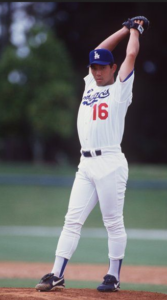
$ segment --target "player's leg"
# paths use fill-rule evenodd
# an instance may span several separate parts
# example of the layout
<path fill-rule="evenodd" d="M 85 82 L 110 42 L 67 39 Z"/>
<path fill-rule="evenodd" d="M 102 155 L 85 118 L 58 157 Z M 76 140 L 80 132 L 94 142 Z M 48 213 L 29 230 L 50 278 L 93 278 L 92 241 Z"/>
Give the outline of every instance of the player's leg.
<path fill-rule="evenodd" d="M 36 287 L 37 290 L 42 290 L 44 291 L 64 287 L 64 278 L 63 274 L 68 261 L 70 259 L 77 247 L 80 237 L 82 225 L 83 225 L 86 219 L 96 204 L 98 200 L 96 190 L 94 184 L 91 179 L 89 179 L 83 171 L 79 170 L 76 174 L 76 176 L 71 193 L 69 204 L 68 211 L 65 217 L 65 223 L 59 239 L 56 251 L 56 255 L 54 264 L 51 272 L 42 278 L 40 282 Z"/>
<path fill-rule="evenodd" d="M 110 265 L 109 269 L 107 273 L 108 274 L 115 277 L 116 279 L 113 286 L 116 287 L 115 290 L 119 290 L 120 270 L 123 257 L 124 259 L 127 237 L 125 230 L 123 216 L 123 211 L 124 201 L 126 186 L 128 175 L 128 168 L 127 164 L 126 159 L 122 159 L 122 166 L 119 162 L 119 166 L 99 180 L 96 181 L 96 186 L 100 204 L 100 208 L 102 213 L 103 221 L 108 233 L 108 245 Z M 107 276 L 106 280 L 113 281 L 113 277 Z M 104 289 L 101 286 L 99 290 Z"/>
<path fill-rule="evenodd" d="M 65 223 L 59 239 L 56 252 L 56 256 L 63 257 L 67 259 L 70 259 L 76 248 L 78 244 L 80 238 L 81 230 L 82 226 L 90 213 L 95 206 L 98 201 L 97 193 L 93 181 L 87 177 L 83 171 L 79 170 L 76 174 L 76 178 L 72 189 L 67 213 L 65 217 Z"/>

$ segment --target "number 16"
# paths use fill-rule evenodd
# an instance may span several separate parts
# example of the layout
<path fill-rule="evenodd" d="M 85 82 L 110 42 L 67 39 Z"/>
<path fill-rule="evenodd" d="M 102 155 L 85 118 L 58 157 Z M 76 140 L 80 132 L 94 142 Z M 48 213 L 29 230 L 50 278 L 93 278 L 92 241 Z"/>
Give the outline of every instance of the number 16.
<path fill-rule="evenodd" d="M 97 113 L 98 111 L 98 116 L 101 120 L 105 120 L 108 116 L 108 112 L 105 108 L 104 110 L 104 106 L 106 108 L 108 108 L 108 105 L 105 103 L 101 103 L 98 107 L 96 103 L 93 107 L 93 120 L 96 120 L 97 118 Z"/>

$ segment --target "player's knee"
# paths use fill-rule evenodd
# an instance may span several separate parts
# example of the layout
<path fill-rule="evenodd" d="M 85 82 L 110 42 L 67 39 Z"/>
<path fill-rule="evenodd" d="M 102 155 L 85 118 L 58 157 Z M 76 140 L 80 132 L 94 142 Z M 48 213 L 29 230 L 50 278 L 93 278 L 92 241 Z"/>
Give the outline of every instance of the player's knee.
<path fill-rule="evenodd" d="M 103 219 L 104 225 L 106 227 L 107 231 L 113 233 L 113 232 L 117 232 L 117 234 L 122 234 L 123 231 L 125 231 L 124 223 L 123 218 L 123 216 L 119 217 L 108 217 Z"/>
<path fill-rule="evenodd" d="M 68 219 L 66 219 L 65 222 L 63 229 L 63 231 L 64 231 L 69 234 L 71 234 L 80 235 L 82 226 L 82 224 L 76 222 L 76 221 Z"/>

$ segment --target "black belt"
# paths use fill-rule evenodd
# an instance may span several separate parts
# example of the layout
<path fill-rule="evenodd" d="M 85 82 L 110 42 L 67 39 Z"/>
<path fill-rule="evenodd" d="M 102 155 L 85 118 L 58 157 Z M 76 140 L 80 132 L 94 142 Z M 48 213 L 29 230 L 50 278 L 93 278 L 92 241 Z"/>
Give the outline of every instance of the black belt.
<path fill-rule="evenodd" d="M 82 151 L 83 156 L 86 157 L 92 157 L 95 155 L 92 155 L 90 151 Z M 102 155 L 102 154 L 101 150 L 95 150 L 94 152 L 96 156 L 98 156 Z"/>

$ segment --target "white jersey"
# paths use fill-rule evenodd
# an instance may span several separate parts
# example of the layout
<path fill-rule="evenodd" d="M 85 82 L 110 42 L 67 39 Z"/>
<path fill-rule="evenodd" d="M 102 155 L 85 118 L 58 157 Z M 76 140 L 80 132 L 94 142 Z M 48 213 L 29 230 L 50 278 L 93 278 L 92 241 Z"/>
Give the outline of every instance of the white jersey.
<path fill-rule="evenodd" d="M 134 71 L 131 76 L 125 81 L 121 82 L 119 78 L 119 73 L 117 76 L 116 81 L 112 84 L 104 86 L 97 86 L 96 81 L 91 73 L 84 78 L 85 82 L 85 88 L 79 110 L 78 114 L 77 125 L 79 138 L 81 146 L 81 150 L 87 151 L 88 150 L 95 149 L 112 148 L 119 151 L 121 150 L 120 144 L 121 144 L 124 131 L 125 118 L 128 106 L 131 104 L 132 98 L 132 90 L 134 78 Z"/>

